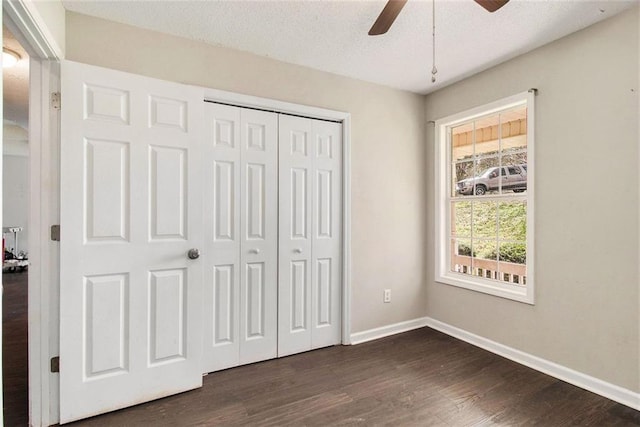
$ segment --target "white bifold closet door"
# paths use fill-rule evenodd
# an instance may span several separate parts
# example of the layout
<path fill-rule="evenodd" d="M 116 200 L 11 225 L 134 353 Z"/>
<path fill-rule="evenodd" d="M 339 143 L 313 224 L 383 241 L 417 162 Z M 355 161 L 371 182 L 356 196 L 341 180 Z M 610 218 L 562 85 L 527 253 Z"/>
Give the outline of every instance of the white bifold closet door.
<path fill-rule="evenodd" d="M 60 285 L 60 422 L 64 423 L 202 386 L 202 262 L 188 257 L 190 249 L 201 248 L 202 231 L 200 127 L 203 121 L 202 94 L 197 88 L 66 61 L 62 61 L 62 92 Z"/>
<path fill-rule="evenodd" d="M 279 128 L 279 234 L 278 357 L 322 347 L 339 344 L 341 340 L 341 311 L 342 175 L 342 124 L 285 115 L 280 115 Z"/>
<path fill-rule="evenodd" d="M 204 330 L 204 350 L 203 373 L 277 357 L 277 246 L 278 184 L 277 180 L 278 114 L 211 103 L 205 103 L 205 171 L 204 175 L 205 249 L 203 260 L 205 265 Z"/>

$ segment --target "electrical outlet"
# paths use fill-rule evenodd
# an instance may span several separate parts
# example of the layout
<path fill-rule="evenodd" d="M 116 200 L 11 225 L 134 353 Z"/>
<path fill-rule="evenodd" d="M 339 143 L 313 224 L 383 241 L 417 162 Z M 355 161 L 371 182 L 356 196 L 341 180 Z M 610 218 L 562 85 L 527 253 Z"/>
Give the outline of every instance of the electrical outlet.
<path fill-rule="evenodd" d="M 391 301 L 391 290 L 389 289 L 385 289 L 384 292 L 383 302 L 386 303 L 390 303 Z"/>

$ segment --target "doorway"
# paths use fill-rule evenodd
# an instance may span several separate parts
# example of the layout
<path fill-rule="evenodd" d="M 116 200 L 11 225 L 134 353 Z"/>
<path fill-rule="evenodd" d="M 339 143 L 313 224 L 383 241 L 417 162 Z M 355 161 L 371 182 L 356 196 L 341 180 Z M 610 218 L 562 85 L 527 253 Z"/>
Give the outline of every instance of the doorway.
<path fill-rule="evenodd" d="M 3 250 L 2 267 L 4 292 L 2 312 L 2 342 L 4 418 L 6 425 L 27 425 L 28 421 L 28 259 L 29 249 L 28 245 L 29 156 L 28 136 L 29 104 L 29 55 L 10 30 L 3 25 L 3 54 L 4 58 L 3 77 L 3 197 Z"/>

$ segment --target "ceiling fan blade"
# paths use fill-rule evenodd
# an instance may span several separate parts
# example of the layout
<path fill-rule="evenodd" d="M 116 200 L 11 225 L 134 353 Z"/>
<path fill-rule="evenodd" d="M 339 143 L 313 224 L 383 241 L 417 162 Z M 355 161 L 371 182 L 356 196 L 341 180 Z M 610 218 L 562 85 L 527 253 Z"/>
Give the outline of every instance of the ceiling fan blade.
<path fill-rule="evenodd" d="M 488 11 L 490 12 L 494 12 L 496 11 L 506 4 L 509 0 L 473 0 Z"/>
<path fill-rule="evenodd" d="M 393 23 L 404 6 L 408 0 L 389 0 L 371 28 L 368 33 L 370 36 L 383 34 L 387 32 Z"/>

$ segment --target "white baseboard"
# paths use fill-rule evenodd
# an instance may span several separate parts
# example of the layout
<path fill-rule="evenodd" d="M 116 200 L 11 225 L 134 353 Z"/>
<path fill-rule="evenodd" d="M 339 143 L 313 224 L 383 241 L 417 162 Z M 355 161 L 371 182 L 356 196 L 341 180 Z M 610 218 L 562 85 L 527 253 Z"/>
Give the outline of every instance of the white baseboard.
<path fill-rule="evenodd" d="M 429 319 L 430 318 L 424 317 L 385 326 L 364 331 L 351 334 L 350 337 L 350 343 L 354 345 L 396 334 L 427 326 Z"/>
<path fill-rule="evenodd" d="M 526 366 L 561 380 L 597 394 L 640 411 L 640 394 L 555 363 L 493 341 L 431 318 L 424 317 L 425 325 L 451 336 Z"/>

